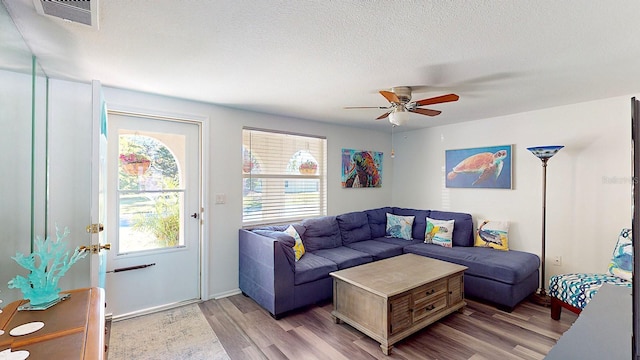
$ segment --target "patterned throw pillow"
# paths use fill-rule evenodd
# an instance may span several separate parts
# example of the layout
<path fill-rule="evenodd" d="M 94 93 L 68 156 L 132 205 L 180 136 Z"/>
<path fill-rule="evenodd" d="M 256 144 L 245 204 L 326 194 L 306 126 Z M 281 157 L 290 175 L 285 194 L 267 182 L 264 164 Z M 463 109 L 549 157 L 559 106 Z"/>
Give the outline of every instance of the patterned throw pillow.
<path fill-rule="evenodd" d="M 437 220 L 427 217 L 426 220 L 427 224 L 425 234 L 425 243 L 430 243 L 442 246 L 452 248 L 452 239 L 454 228 L 455 220 Z"/>
<path fill-rule="evenodd" d="M 295 255 L 295 261 L 297 262 L 305 253 L 305 249 L 303 243 L 299 234 L 295 228 L 294 229 L 293 225 L 289 225 L 289 226 L 284 232 L 293 237 L 295 241 L 293 248 Z"/>
<path fill-rule="evenodd" d="M 478 225 L 477 234 L 474 246 L 479 247 L 490 247 L 494 249 L 508 251 L 508 238 L 509 222 L 505 221 L 499 221 L 479 220 Z"/>
<path fill-rule="evenodd" d="M 386 213 L 387 218 L 386 227 L 386 237 L 392 237 L 399 238 L 407 240 L 412 240 L 412 229 L 415 216 L 400 216 L 388 213 Z"/>
<path fill-rule="evenodd" d="M 608 270 L 610 274 L 617 277 L 628 281 L 632 281 L 633 263 L 632 233 L 631 229 L 622 229 L 613 253 L 613 257 L 609 265 Z"/>

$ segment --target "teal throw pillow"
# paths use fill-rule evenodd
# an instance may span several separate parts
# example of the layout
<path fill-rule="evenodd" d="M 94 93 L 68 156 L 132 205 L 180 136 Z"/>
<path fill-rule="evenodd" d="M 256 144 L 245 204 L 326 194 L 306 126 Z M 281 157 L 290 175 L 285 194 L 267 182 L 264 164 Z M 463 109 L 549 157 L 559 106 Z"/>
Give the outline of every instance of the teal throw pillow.
<path fill-rule="evenodd" d="M 608 269 L 610 274 L 627 281 L 632 281 L 633 264 L 632 229 L 623 229 L 620 234 L 615 248 L 613 254 L 613 256 Z"/>
<path fill-rule="evenodd" d="M 408 240 L 412 240 L 412 228 L 415 216 L 400 216 L 388 213 L 387 212 L 386 232 L 386 236 Z"/>

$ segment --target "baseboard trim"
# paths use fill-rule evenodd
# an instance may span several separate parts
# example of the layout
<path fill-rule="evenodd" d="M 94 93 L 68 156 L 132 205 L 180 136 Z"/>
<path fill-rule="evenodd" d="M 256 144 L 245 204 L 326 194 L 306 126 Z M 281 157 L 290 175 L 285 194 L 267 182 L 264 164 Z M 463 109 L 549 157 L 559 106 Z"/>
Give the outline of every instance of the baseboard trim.
<path fill-rule="evenodd" d="M 200 299 L 193 299 L 184 301 L 172 303 L 140 310 L 128 313 L 115 316 L 109 314 L 106 316 L 111 316 L 112 321 L 115 322 L 132 318 L 136 317 L 150 314 L 178 307 L 190 304 L 202 302 Z"/>
<path fill-rule="evenodd" d="M 241 290 L 238 288 L 232 290 L 224 292 L 213 294 L 211 294 L 208 299 L 208 300 L 213 299 L 219 299 L 235 295 L 240 294 L 241 294 Z"/>

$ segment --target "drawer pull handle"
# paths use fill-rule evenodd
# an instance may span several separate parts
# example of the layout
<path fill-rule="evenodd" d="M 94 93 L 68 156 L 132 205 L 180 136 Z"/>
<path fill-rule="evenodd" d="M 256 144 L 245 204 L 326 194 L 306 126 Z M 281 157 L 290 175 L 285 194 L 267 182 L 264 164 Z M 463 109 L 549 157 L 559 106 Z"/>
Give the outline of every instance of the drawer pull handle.
<path fill-rule="evenodd" d="M 427 311 L 431 311 L 431 310 L 435 309 L 435 305 L 431 304 L 433 305 L 429 305 L 426 309 Z"/>
<path fill-rule="evenodd" d="M 426 292 L 426 295 L 430 295 L 435 293 L 435 289 L 432 289 Z"/>

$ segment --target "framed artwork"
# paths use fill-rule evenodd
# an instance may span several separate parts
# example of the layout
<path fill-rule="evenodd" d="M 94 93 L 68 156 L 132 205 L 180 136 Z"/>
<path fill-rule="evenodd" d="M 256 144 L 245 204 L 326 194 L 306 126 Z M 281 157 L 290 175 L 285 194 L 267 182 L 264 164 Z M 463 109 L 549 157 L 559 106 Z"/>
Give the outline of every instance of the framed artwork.
<path fill-rule="evenodd" d="M 342 149 L 342 188 L 349 188 L 374 187 L 381 187 L 382 183 L 382 167 L 383 153 L 381 152 L 347 149 Z"/>
<path fill-rule="evenodd" d="M 485 188 L 508 189 L 512 188 L 512 145 L 497 146 L 450 150 L 445 150 L 446 188 Z"/>

